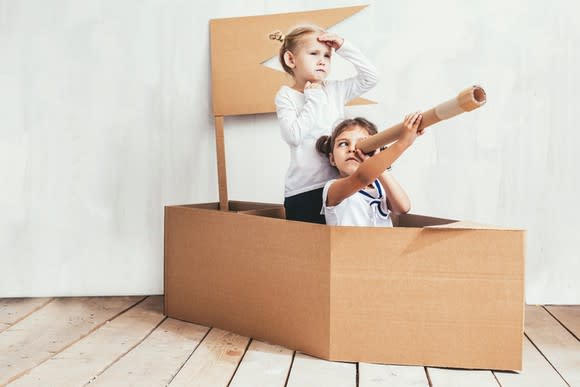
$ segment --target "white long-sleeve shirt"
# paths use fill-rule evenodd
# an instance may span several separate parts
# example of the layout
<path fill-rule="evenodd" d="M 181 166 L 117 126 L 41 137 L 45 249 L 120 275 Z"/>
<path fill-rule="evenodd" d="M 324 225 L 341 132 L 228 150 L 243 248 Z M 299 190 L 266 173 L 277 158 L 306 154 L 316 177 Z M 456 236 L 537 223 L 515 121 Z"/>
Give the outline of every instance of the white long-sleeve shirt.
<path fill-rule="evenodd" d="M 317 152 L 315 145 L 318 138 L 324 135 L 330 135 L 333 128 L 341 119 L 345 118 L 344 109 L 345 104 L 369 90 L 377 84 L 378 80 L 375 68 L 363 55 L 360 51 L 345 40 L 342 46 L 336 52 L 355 66 L 358 74 L 354 77 L 343 80 L 324 81 L 322 87 L 306 89 L 303 93 L 286 86 L 282 87 L 278 92 L 275 99 L 276 109 L 282 137 L 290 147 L 290 165 L 287 171 L 285 185 L 285 198 L 323 187 L 327 181 L 337 177 L 337 170 L 330 165 L 327 157 Z"/>

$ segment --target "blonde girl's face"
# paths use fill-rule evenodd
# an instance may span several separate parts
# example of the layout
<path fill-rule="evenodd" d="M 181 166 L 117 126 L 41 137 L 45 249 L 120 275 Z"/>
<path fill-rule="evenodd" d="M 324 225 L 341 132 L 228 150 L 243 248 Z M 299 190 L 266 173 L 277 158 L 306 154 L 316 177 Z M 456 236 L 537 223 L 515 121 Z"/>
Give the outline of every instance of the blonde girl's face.
<path fill-rule="evenodd" d="M 298 82 L 304 82 L 308 81 L 313 83 L 317 82 L 321 82 L 325 80 L 330 72 L 331 66 L 331 59 L 332 51 L 331 47 L 324 43 L 317 40 L 319 33 L 313 33 L 305 36 L 302 40 L 293 56 L 294 63 L 294 76 Z"/>
<path fill-rule="evenodd" d="M 358 157 L 355 151 L 357 142 L 369 137 L 369 133 L 365 128 L 355 125 L 342 132 L 335 140 L 334 147 L 330 156 L 330 163 L 337 168 L 341 177 L 351 176 L 358 168 L 363 161 L 362 159 Z"/>

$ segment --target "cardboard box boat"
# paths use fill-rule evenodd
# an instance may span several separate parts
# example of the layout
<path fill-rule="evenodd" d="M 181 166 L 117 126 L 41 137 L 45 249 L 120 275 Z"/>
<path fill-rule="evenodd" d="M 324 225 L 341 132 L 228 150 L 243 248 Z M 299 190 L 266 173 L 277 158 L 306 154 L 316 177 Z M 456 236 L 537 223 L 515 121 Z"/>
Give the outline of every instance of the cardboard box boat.
<path fill-rule="evenodd" d="M 219 202 L 165 207 L 165 314 L 170 317 L 223 329 L 284 346 L 326 359 L 335 360 L 506 370 L 522 370 L 524 302 L 524 231 L 500 229 L 417 215 L 404 215 L 395 220 L 395 228 L 338 227 L 285 220 L 282 205 L 228 201 L 224 136 L 224 116 L 274 112 L 274 95 L 286 78 L 283 74 L 260 64 L 277 53 L 280 44 L 267 37 L 275 29 L 286 30 L 296 24 L 312 23 L 327 28 L 364 8 L 357 6 L 295 13 L 210 20 L 213 113 L 215 117 L 216 154 L 218 167 Z M 238 41 L 246 42 L 252 46 L 231 44 Z M 355 103 L 368 103 L 359 98 Z"/>
<path fill-rule="evenodd" d="M 342 227 L 312 224 L 285 220 L 283 206 L 273 204 L 229 201 L 230 211 L 219 211 L 217 203 L 171 206 L 165 207 L 165 314 L 170 317 L 227 330 L 331 360 L 502 370 L 522 370 L 524 308 L 524 231 L 481 226 L 449 220 L 409 214 L 397 217 L 395 228 Z"/>

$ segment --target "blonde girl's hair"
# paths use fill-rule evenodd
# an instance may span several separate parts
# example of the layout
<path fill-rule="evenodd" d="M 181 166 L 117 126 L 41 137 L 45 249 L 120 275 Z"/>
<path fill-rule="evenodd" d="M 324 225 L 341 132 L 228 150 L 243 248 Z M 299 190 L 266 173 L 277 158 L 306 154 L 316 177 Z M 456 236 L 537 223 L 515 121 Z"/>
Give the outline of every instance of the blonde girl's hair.
<path fill-rule="evenodd" d="M 377 133 L 377 128 L 375 124 L 361 117 L 355 117 L 357 118 L 346 119 L 340 122 L 334 129 L 331 136 L 323 136 L 318 139 L 316 143 L 316 147 L 317 151 L 327 156 L 331 154 L 334 148 L 336 138 L 342 133 L 352 127 L 357 126 L 361 127 L 367 131 L 369 135 L 373 135 Z"/>
<path fill-rule="evenodd" d="M 294 54 L 305 36 L 312 33 L 321 32 L 325 32 L 321 27 L 314 25 L 300 25 L 302 26 L 297 26 L 292 29 L 284 36 L 280 31 L 275 31 L 268 36 L 272 40 L 276 40 L 282 42 L 279 53 L 279 60 L 285 72 L 293 76 L 294 74 L 292 69 L 285 63 L 284 54 L 288 51 Z"/>

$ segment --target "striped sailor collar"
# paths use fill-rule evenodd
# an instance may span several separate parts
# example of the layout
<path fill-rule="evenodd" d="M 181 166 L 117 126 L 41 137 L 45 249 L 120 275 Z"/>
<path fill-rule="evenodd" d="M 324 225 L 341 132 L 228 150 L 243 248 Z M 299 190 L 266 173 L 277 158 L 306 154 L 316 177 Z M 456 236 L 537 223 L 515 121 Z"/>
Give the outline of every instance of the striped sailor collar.
<path fill-rule="evenodd" d="M 373 197 L 370 193 L 367 192 L 362 189 L 358 191 L 359 193 L 372 199 L 378 199 L 382 199 L 383 195 L 380 183 L 379 183 L 378 179 L 374 179 L 376 180 L 372 183 L 377 191 L 378 195 L 378 197 L 377 198 Z"/>

